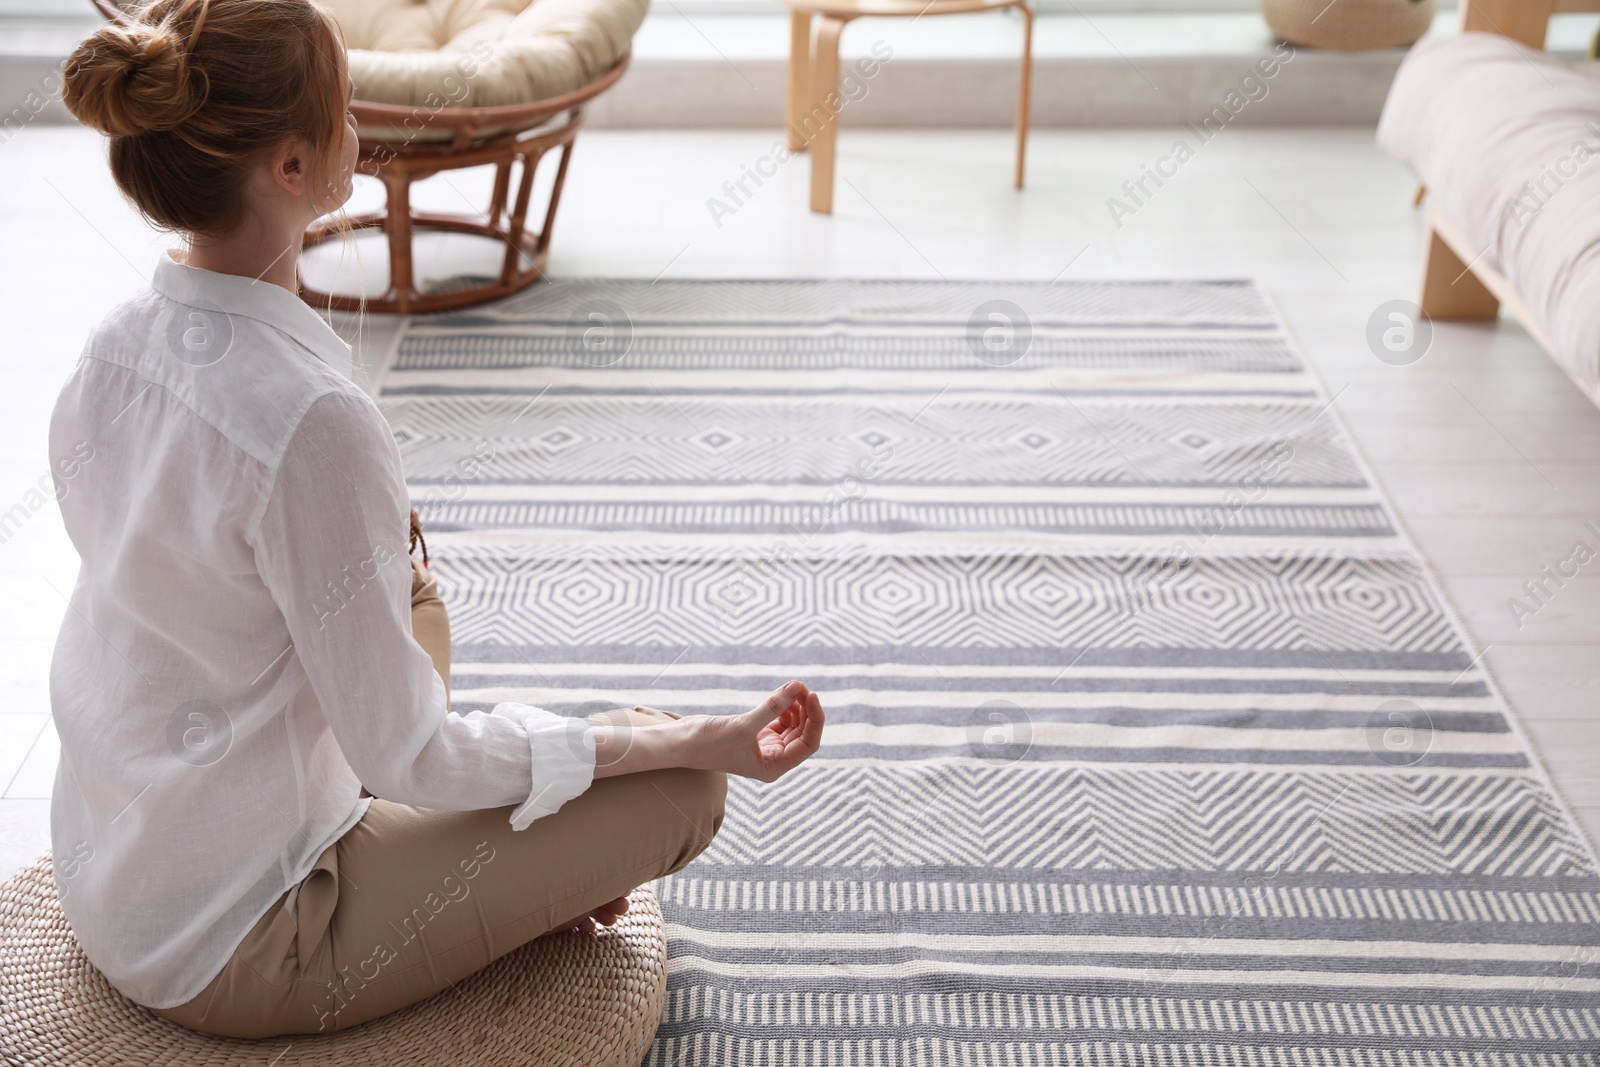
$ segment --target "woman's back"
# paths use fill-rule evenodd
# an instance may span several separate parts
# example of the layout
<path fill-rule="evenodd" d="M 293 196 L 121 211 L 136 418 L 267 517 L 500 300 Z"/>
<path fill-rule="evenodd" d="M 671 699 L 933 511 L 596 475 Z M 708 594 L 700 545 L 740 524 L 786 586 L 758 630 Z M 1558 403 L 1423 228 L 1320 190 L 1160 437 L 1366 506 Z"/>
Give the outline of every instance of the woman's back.
<path fill-rule="evenodd" d="M 333 740 L 258 559 L 260 528 L 283 457 L 335 445 L 296 434 L 314 400 L 356 412 L 371 405 L 348 379 L 349 349 L 310 309 L 281 287 L 184 266 L 163 257 L 148 293 L 118 308 L 93 335 L 54 412 L 50 443 L 63 518 L 83 562 L 52 664 L 52 703 L 63 746 L 51 814 L 58 878 L 68 918 L 96 964 L 134 998 L 156 1006 L 180 1002 L 205 983 L 254 920 L 365 808 L 360 783 Z M 321 610 L 337 611 L 336 589 Z"/>

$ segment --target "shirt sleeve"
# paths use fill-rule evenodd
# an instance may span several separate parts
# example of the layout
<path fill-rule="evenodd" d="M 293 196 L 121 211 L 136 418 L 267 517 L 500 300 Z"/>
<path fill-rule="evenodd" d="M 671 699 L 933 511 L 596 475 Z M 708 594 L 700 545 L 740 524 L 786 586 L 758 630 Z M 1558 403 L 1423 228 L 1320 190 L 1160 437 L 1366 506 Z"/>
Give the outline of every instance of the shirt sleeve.
<path fill-rule="evenodd" d="M 584 721 L 512 701 L 461 716 L 447 711 L 445 688 L 427 653 L 412 638 L 410 610 L 411 568 L 407 549 L 409 508 L 398 450 L 379 412 L 366 397 L 334 392 L 318 397 L 304 413 L 281 458 L 256 528 L 254 548 L 262 577 L 284 615 L 295 650 L 347 762 L 370 791 L 387 800 L 439 809 L 472 810 L 515 805 L 510 822 L 519 831 L 586 790 L 594 778 L 594 730 Z"/>

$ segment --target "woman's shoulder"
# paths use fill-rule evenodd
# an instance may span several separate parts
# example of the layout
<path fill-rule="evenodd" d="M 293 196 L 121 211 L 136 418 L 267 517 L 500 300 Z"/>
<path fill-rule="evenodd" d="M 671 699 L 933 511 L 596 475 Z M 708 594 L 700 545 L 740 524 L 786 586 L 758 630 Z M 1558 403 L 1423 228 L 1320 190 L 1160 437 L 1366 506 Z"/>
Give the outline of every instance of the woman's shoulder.
<path fill-rule="evenodd" d="M 272 323 L 247 315 L 179 302 L 150 289 L 115 306 L 90 333 L 80 360 L 80 373 L 96 364 L 119 367 L 166 394 L 203 425 L 268 468 L 275 466 L 294 434 L 313 431 L 372 440 L 384 424 L 374 401 L 338 367 Z M 184 431 L 168 417 L 161 426 L 164 435 Z M 103 376 L 92 373 L 78 388 L 92 388 Z"/>
<path fill-rule="evenodd" d="M 330 379 L 325 386 L 307 397 L 297 424 L 298 432 L 319 435 L 371 434 L 375 431 L 387 436 L 385 419 L 375 401 L 357 385 L 347 379 Z"/>
<path fill-rule="evenodd" d="M 84 347 L 85 354 L 97 354 L 139 344 L 147 338 L 150 326 L 159 317 L 163 300 L 153 289 L 146 288 L 126 298 L 114 306 L 91 328 Z"/>

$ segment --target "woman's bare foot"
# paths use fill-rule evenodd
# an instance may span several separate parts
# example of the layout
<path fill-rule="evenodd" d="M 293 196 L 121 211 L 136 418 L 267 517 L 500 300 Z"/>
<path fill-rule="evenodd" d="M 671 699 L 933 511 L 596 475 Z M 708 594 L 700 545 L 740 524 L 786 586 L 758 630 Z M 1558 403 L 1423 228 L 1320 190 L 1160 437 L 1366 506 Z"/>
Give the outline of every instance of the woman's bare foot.
<path fill-rule="evenodd" d="M 628 909 L 628 898 L 623 896 L 609 902 L 571 921 L 557 925 L 548 933 L 558 933 L 570 931 L 578 931 L 588 933 L 594 932 L 598 926 L 612 926 Z"/>

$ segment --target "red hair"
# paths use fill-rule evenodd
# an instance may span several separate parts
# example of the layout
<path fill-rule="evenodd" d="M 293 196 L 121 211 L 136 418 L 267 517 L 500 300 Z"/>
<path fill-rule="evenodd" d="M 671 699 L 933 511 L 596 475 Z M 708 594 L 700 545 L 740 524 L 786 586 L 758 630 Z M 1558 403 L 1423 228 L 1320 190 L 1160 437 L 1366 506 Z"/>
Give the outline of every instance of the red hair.
<path fill-rule="evenodd" d="M 239 225 L 245 210 L 244 188 L 252 167 L 269 152 L 296 138 L 312 146 L 309 174 L 318 174 L 341 142 L 345 105 L 341 39 L 332 15 L 311 0 L 157 0 L 140 9 L 131 24 L 106 24 L 74 50 L 64 69 L 63 102 L 76 118 L 110 137 L 110 166 L 119 188 L 147 218 L 161 227 L 188 235 L 225 236 Z"/>

